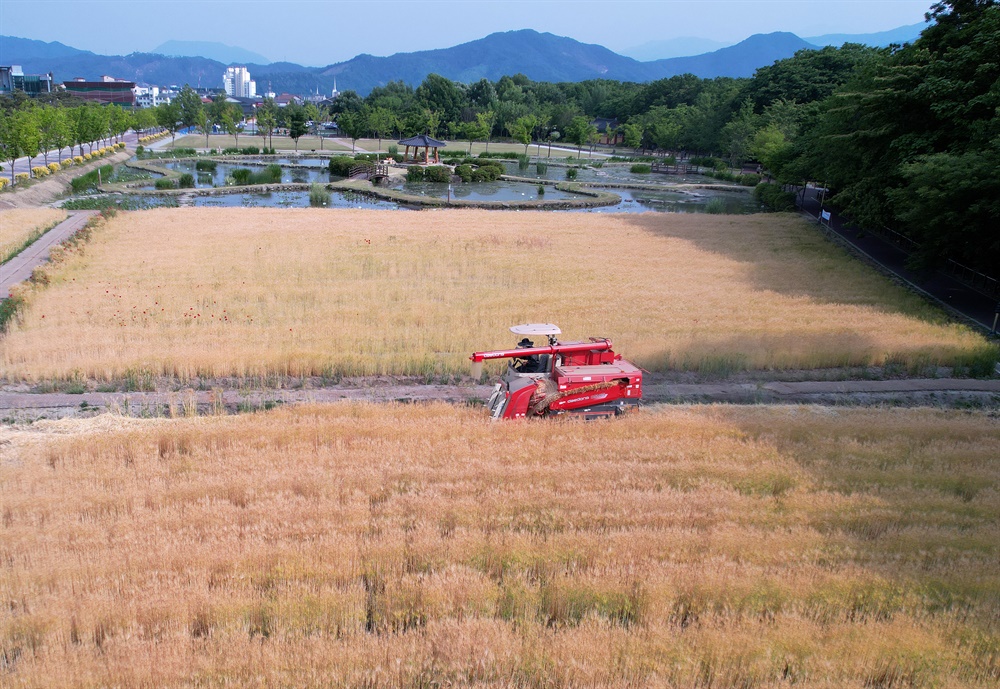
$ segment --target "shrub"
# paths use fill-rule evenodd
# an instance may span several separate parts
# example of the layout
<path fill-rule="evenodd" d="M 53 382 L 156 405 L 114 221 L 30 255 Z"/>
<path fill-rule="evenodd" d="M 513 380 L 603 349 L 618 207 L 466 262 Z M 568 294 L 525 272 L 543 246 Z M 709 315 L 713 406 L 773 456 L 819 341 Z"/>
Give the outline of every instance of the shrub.
<path fill-rule="evenodd" d="M 100 181 L 110 180 L 113 175 L 114 169 L 112 165 L 103 165 L 98 168 L 73 179 L 70 183 L 71 187 L 74 192 L 79 193 L 87 190 L 96 189 Z"/>
<path fill-rule="evenodd" d="M 761 179 L 759 175 L 751 173 L 739 175 L 736 181 L 742 186 L 755 187 L 760 183 Z"/>
<path fill-rule="evenodd" d="M 467 183 L 472 181 L 473 173 L 473 168 L 467 164 L 462 164 L 455 167 L 455 174 L 461 178 L 463 183 Z"/>
<path fill-rule="evenodd" d="M 67 158 L 60 163 L 60 165 L 62 169 L 66 169 L 70 167 L 74 164 L 72 158 Z"/>
<path fill-rule="evenodd" d="M 536 174 L 542 175 L 546 173 L 548 166 L 546 162 L 540 160 L 536 162 Z"/>
<path fill-rule="evenodd" d="M 712 198 L 706 205 L 705 212 L 709 214 L 724 214 L 726 211 L 726 206 L 723 200 L 719 198 Z"/>
<path fill-rule="evenodd" d="M 5 177 L 0 177 L 0 190 L 2 190 L 9 185 L 9 180 Z"/>
<path fill-rule="evenodd" d="M 543 184 L 539 184 L 537 188 L 537 194 L 539 197 L 544 196 L 545 192 L 545 187 Z"/>
<path fill-rule="evenodd" d="M 73 159 L 74 163 L 78 164 L 82 164 L 84 162 L 84 158 L 81 156 L 74 156 Z"/>
<path fill-rule="evenodd" d="M 36 166 L 31 168 L 32 174 L 37 178 L 46 176 L 51 173 L 48 168 L 44 166 Z"/>
<path fill-rule="evenodd" d="M 93 158 L 93 154 L 89 153 L 85 153 L 83 156 L 83 160 L 85 161 L 89 161 Z"/>
<path fill-rule="evenodd" d="M 793 193 L 784 191 L 780 185 L 775 183 L 759 183 L 754 190 L 754 196 L 756 200 L 768 209 L 772 211 L 779 212 L 792 211 L 795 207 Z"/>
<path fill-rule="evenodd" d="M 234 181 L 234 184 L 238 186 L 243 186 L 248 184 L 252 173 L 250 169 L 244 168 L 238 168 L 233 170 L 231 175 Z"/>
<path fill-rule="evenodd" d="M 48 168 L 51 174 L 57 172 L 62 168 L 59 162 L 48 163 Z"/>
<path fill-rule="evenodd" d="M 399 153 L 398 145 L 394 144 L 390 144 L 387 149 L 390 156 L 395 158 Z"/>
<path fill-rule="evenodd" d="M 198 160 L 195 166 L 197 171 L 204 172 L 215 172 L 217 168 L 217 164 L 215 161 L 207 160 Z"/>
<path fill-rule="evenodd" d="M 424 172 L 424 177 L 425 181 L 437 183 L 449 183 L 451 176 L 451 169 L 445 166 L 430 166 Z"/>
<path fill-rule="evenodd" d="M 325 207 L 330 205 L 332 196 L 329 191 L 320 184 L 313 184 L 311 187 L 309 197 L 310 206 L 317 207 Z"/>
<path fill-rule="evenodd" d="M 160 178 L 155 181 L 155 189 L 160 190 L 176 189 L 177 188 L 174 180 L 170 178 Z"/>
<path fill-rule="evenodd" d="M 630 172 L 636 174 L 647 174 L 651 173 L 651 165 L 642 163 L 630 165 Z"/>
<path fill-rule="evenodd" d="M 180 188 L 195 188 L 195 180 L 192 174 L 186 173 L 180 176 L 178 184 Z"/>
<path fill-rule="evenodd" d="M 424 177 L 424 173 L 423 169 L 419 166 L 409 166 L 407 170 L 406 178 L 408 182 L 418 182 L 423 181 Z"/>
<path fill-rule="evenodd" d="M 29 173 L 17 173 L 15 176 L 15 183 L 19 184 L 27 182 L 29 179 Z"/>
<path fill-rule="evenodd" d="M 342 177 L 346 177 L 349 176 L 350 168 L 354 165 L 355 161 L 347 156 L 338 156 L 330 158 L 328 166 L 330 174 Z"/>
<path fill-rule="evenodd" d="M 518 169 L 524 171 L 522 170 L 527 170 L 530 165 L 530 157 L 525 154 L 519 154 L 517 159 L 518 161 Z"/>
<path fill-rule="evenodd" d="M 576 168 L 571 167 L 566 169 L 566 180 L 576 180 L 578 172 Z"/>
<path fill-rule="evenodd" d="M 139 144 L 141 145 L 138 145 L 136 151 L 137 155 L 141 156 L 145 150 L 143 145 Z"/>

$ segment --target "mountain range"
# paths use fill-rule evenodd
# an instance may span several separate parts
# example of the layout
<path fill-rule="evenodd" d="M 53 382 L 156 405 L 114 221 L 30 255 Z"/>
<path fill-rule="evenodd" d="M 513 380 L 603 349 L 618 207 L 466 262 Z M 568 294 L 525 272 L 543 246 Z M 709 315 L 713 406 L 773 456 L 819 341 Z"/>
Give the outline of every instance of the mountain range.
<path fill-rule="evenodd" d="M 258 85 L 258 92 L 329 93 L 335 84 L 342 90 L 353 89 L 363 96 L 373 88 L 397 80 L 416 86 L 431 72 L 465 84 L 484 78 L 495 81 L 505 75 L 522 74 L 535 81 L 572 82 L 599 78 L 626 81 L 645 82 L 687 73 L 703 78 L 752 76 L 756 69 L 793 55 L 797 50 L 813 48 L 839 38 L 874 45 L 885 38 L 882 33 L 869 35 L 880 38 L 867 41 L 864 36 L 817 37 L 815 44 L 785 32 L 754 35 L 737 44 L 698 55 L 642 61 L 616 53 L 600 45 L 582 43 L 572 39 L 526 29 L 491 34 L 483 38 L 448 48 L 397 54 L 384 57 L 363 54 L 346 61 L 322 67 L 308 67 L 286 62 L 273 63 L 235 62 L 246 65 Z M 4 64 L 20 64 L 26 73 L 55 73 L 57 83 L 78 77 L 97 79 L 104 75 L 158 85 L 184 85 L 219 89 L 227 63 L 200 55 L 169 56 L 159 53 L 134 53 L 124 56 L 104 56 L 65 45 L 0 35 L 0 49 Z M 191 53 L 199 46 L 181 42 L 167 42 L 158 49 L 175 53 Z M 907 35 L 922 24 L 883 34 Z"/>

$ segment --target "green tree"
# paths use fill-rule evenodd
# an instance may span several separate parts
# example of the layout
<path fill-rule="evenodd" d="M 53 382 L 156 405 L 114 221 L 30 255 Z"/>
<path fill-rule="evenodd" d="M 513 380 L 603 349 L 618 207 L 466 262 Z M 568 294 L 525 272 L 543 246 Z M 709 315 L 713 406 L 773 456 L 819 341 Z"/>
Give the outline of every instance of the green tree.
<path fill-rule="evenodd" d="M 0 148 L 3 152 L 3 160 L 10 163 L 11 181 L 12 186 L 15 181 L 14 165 L 17 159 L 22 157 L 24 149 L 23 128 L 21 121 L 23 111 L 12 109 L 0 111 Z"/>
<path fill-rule="evenodd" d="M 477 132 L 484 132 L 480 137 L 485 139 L 485 150 L 487 153 L 493 129 L 493 124 L 495 120 L 495 115 L 492 110 L 476 114 Z"/>
<path fill-rule="evenodd" d="M 176 99 L 176 101 L 180 109 L 180 120 L 185 128 L 198 126 L 201 119 L 201 114 L 204 108 L 201 98 L 189 85 L 185 85 Z"/>
<path fill-rule="evenodd" d="M 132 112 L 132 121 L 131 126 L 139 135 L 144 132 L 157 126 L 156 112 L 152 109 L 140 109 Z"/>
<path fill-rule="evenodd" d="M 268 148 L 273 148 L 273 133 L 277 126 L 278 121 L 277 114 L 278 109 L 273 99 L 265 98 L 261 105 L 256 109 L 256 125 L 257 131 L 268 144 L 266 144 Z"/>
<path fill-rule="evenodd" d="M 637 151 L 640 145 L 641 145 L 643 130 L 641 126 L 635 123 L 627 123 L 622 127 L 623 135 L 623 141 L 624 145 Z"/>
<path fill-rule="evenodd" d="M 752 100 L 746 99 L 735 117 L 723 127 L 721 134 L 723 149 L 727 154 L 731 165 L 735 166 L 742 163 L 748 155 L 758 127 L 758 119 L 754 112 Z"/>
<path fill-rule="evenodd" d="M 36 123 L 40 146 L 46 166 L 48 162 L 48 150 L 58 148 L 60 162 L 62 148 L 66 145 L 65 141 L 68 137 L 68 127 L 65 113 L 63 109 L 47 105 L 42 105 L 36 109 Z"/>
<path fill-rule="evenodd" d="M 109 132 L 116 142 L 128 131 L 130 124 L 129 113 L 125 111 L 122 107 L 116 104 L 107 106 L 108 120 L 108 128 Z"/>
<path fill-rule="evenodd" d="M 517 119 L 511 126 L 511 134 L 513 139 L 525 146 L 525 155 L 527 155 L 528 147 L 530 146 L 532 134 L 539 123 L 539 118 L 534 115 L 526 115 Z"/>
<path fill-rule="evenodd" d="M 295 143 L 295 149 L 297 153 L 299 139 L 307 132 L 308 128 L 306 124 L 306 116 L 304 108 L 296 103 L 290 103 L 285 109 L 287 123 L 289 131 L 289 135 Z"/>
<path fill-rule="evenodd" d="M 362 138 L 370 129 L 368 122 L 368 117 L 367 108 L 354 112 L 345 112 L 338 117 L 337 123 L 340 130 L 350 138 L 352 142 L 352 152 L 354 152 L 357 139 Z"/>
<path fill-rule="evenodd" d="M 157 124 L 162 128 L 170 132 L 172 139 L 172 143 L 175 142 L 175 137 L 177 132 L 183 125 L 181 118 L 181 107 L 175 100 L 166 103 L 162 103 L 156 107 L 156 116 Z"/>
<path fill-rule="evenodd" d="M 238 138 L 245 128 L 242 123 L 243 115 L 242 110 L 237 106 L 225 108 L 222 113 L 222 119 L 221 126 L 227 134 L 234 137 L 235 147 L 239 148 Z"/>
<path fill-rule="evenodd" d="M 463 124 L 462 129 L 463 138 L 466 138 L 469 142 L 469 155 L 472 155 L 472 143 L 476 140 L 484 139 L 488 133 L 487 125 L 481 122 L 478 117 L 473 121 L 467 122 Z"/>
<path fill-rule="evenodd" d="M 443 121 L 458 120 L 462 109 L 467 103 L 465 95 L 459 85 L 438 74 L 429 74 L 416 90 L 415 97 L 418 104 L 438 114 Z"/>
<path fill-rule="evenodd" d="M 209 137 L 213 125 L 208 110 L 203 108 L 197 112 L 197 120 L 196 125 L 198 128 L 205 136 L 206 149 L 209 149 Z"/>
<path fill-rule="evenodd" d="M 371 109 L 368 119 L 368 124 L 371 130 L 378 139 L 378 145 L 380 151 L 381 149 L 382 139 L 390 134 L 396 126 L 396 119 L 393 113 L 385 107 L 376 107 Z"/>
<path fill-rule="evenodd" d="M 582 146 L 588 144 L 596 135 L 597 131 L 596 127 L 587 117 L 581 116 L 575 116 L 566 129 L 566 139 L 572 143 L 578 145 L 578 155 L 582 155 Z"/>

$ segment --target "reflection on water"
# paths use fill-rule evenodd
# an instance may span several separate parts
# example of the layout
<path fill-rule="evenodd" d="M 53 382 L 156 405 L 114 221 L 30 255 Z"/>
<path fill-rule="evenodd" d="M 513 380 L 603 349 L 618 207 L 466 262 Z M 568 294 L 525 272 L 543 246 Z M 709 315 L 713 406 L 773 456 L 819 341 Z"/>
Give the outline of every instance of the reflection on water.
<path fill-rule="evenodd" d="M 452 185 L 451 198 L 474 201 L 518 201 L 580 199 L 581 195 L 560 191 L 550 186 L 544 187 L 544 195 L 538 195 L 538 185 L 526 183 L 496 181 L 492 182 L 462 183 Z M 441 183 L 413 182 L 405 182 L 400 189 L 408 194 L 438 198 L 447 198 L 449 185 Z"/>
<path fill-rule="evenodd" d="M 197 207 L 243 207 L 298 208 L 310 207 L 308 191 L 277 191 L 264 193 L 244 193 L 218 194 L 210 196 L 198 196 L 193 199 L 193 205 Z M 332 191 L 330 203 L 326 207 L 333 208 L 346 208 L 387 210 L 400 209 L 400 205 L 396 203 L 372 198 L 355 192 L 340 192 Z"/>

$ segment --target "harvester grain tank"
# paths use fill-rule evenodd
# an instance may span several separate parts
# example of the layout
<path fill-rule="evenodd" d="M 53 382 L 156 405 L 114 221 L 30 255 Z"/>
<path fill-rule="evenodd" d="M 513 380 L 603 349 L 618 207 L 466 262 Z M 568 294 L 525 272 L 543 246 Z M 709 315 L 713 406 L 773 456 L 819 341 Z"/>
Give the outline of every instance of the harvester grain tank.
<path fill-rule="evenodd" d="M 511 331 L 523 338 L 515 349 L 476 352 L 471 355 L 473 377 L 478 380 L 482 376 L 483 362 L 498 359 L 510 359 L 487 404 L 494 419 L 510 419 L 567 414 L 581 415 L 588 419 L 621 414 L 638 406 L 642 395 L 642 370 L 615 353 L 610 339 L 590 337 L 588 341 L 560 342 L 555 338 L 562 331 L 554 324 L 525 324 L 511 327 Z M 548 345 L 536 346 L 529 337 L 547 337 Z"/>

